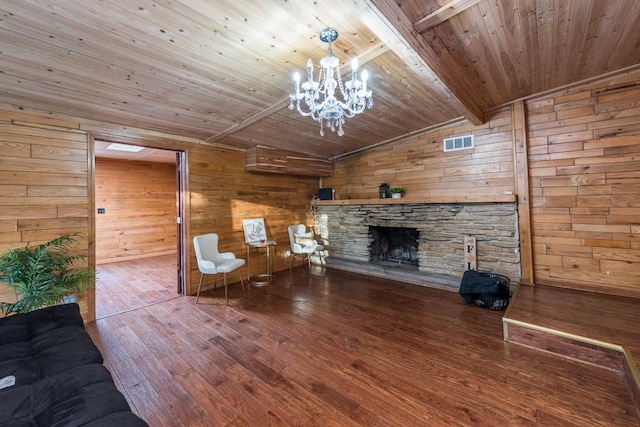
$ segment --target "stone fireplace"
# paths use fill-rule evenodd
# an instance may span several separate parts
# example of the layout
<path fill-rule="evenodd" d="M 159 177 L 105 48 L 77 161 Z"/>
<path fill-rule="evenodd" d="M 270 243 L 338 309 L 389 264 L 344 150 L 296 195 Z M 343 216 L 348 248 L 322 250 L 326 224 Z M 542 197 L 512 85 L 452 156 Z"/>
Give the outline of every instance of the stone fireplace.
<path fill-rule="evenodd" d="M 472 236 L 477 240 L 477 269 L 506 275 L 516 282 L 520 276 L 520 261 L 516 203 L 510 202 L 482 203 L 374 203 L 357 203 L 333 201 L 318 205 L 319 232 L 325 244 L 327 266 L 420 284 L 440 279 L 450 287 L 458 287 L 465 268 L 464 255 L 464 236 Z M 386 247 L 382 237 L 374 237 L 371 229 L 397 227 L 415 230 L 415 242 L 410 248 L 404 243 L 385 250 L 392 257 L 381 262 L 380 258 Z M 386 239 L 392 241 L 397 234 L 392 233 Z M 407 277 L 407 270 L 413 271 L 415 276 Z M 411 262 L 402 262 L 406 258 Z"/>

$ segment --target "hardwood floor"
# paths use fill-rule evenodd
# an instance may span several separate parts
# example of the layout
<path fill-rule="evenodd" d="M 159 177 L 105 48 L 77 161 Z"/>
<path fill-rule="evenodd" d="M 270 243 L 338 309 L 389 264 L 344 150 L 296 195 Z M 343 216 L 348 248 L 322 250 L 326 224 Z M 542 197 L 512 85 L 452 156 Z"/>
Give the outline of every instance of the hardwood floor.
<path fill-rule="evenodd" d="M 205 292 L 196 306 L 194 297 L 179 297 L 108 317 L 87 325 L 118 385 L 134 408 L 151 426 L 529 426 L 640 426 L 640 422 L 621 374 L 502 341 L 501 312 L 492 312 L 465 304 L 456 293 L 328 269 L 323 275 L 310 274 L 301 266 L 290 275 L 280 271 L 276 282 L 265 288 L 252 287 L 244 295 L 238 283 L 230 286 L 230 306 L 225 306 L 223 290 Z"/>
<path fill-rule="evenodd" d="M 163 255 L 154 257 L 97 265 L 96 294 L 96 318 L 98 319 L 132 310 L 178 297 L 177 288 L 176 255 Z"/>

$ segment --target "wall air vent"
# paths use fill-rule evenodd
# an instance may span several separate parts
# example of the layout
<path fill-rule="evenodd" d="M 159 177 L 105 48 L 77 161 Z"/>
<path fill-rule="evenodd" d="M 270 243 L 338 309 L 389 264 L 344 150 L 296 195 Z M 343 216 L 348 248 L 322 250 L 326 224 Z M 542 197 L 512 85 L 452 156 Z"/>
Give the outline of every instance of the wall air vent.
<path fill-rule="evenodd" d="M 466 135 L 453 137 L 449 138 L 445 138 L 443 142 L 444 150 L 445 152 L 473 148 L 474 146 L 474 134 L 469 134 L 471 135 Z"/>

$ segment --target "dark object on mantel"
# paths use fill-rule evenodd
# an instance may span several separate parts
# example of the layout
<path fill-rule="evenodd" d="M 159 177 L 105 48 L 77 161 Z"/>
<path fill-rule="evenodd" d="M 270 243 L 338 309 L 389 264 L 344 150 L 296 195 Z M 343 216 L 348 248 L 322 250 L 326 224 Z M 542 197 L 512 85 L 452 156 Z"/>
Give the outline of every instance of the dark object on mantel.
<path fill-rule="evenodd" d="M 391 197 L 390 192 L 390 187 L 385 183 L 384 183 L 379 186 L 379 197 L 382 199 L 386 199 Z"/>
<path fill-rule="evenodd" d="M 335 198 L 335 190 L 332 188 L 320 188 L 319 191 L 318 198 L 321 200 L 334 200 Z"/>
<path fill-rule="evenodd" d="M 55 426 L 80 425 L 89 427 L 106 426 L 130 427 L 147 426 L 147 423 L 133 413 L 123 395 L 117 390 L 110 373 L 103 365 L 103 357 L 85 329 L 78 305 L 74 303 L 53 306 L 0 319 L 0 426 L 29 426 L 44 425 Z"/>
<path fill-rule="evenodd" d="M 506 276 L 488 272 L 481 272 L 473 270 L 467 270 L 464 274 L 460 286 L 459 293 L 465 301 L 490 310 L 502 310 L 507 308 L 509 301 L 509 291 L 510 279 Z"/>

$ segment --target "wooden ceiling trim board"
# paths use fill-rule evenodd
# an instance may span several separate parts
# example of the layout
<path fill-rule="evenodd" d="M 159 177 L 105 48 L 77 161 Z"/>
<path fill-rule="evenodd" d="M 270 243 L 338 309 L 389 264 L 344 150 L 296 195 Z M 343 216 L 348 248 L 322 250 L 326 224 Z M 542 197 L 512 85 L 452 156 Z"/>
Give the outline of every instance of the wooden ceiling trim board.
<path fill-rule="evenodd" d="M 536 93 L 493 107 L 487 109 L 484 113 L 489 114 L 511 105 L 514 103 L 522 101 L 527 101 L 544 98 L 550 96 L 559 96 L 568 92 L 577 90 L 582 87 L 614 79 L 619 76 L 630 74 L 640 70 L 640 64 L 636 64 L 625 68 L 591 78 L 585 79 L 581 81 L 568 84 L 545 91 Z"/>
<path fill-rule="evenodd" d="M 390 50 L 388 46 L 381 41 L 374 46 L 361 54 L 357 56 L 358 62 L 360 68 L 366 64 L 376 59 Z M 344 74 L 351 70 L 351 61 L 345 62 L 341 68 L 341 72 Z"/>
<path fill-rule="evenodd" d="M 201 139 L 180 135 L 154 131 L 152 130 L 118 125 L 90 120 L 80 119 L 80 129 L 91 133 L 95 140 L 99 140 L 107 142 L 115 142 L 135 145 L 148 146 L 159 145 L 155 148 L 166 149 L 172 149 L 176 148 L 176 142 L 179 146 L 183 146 L 183 143 L 204 145 L 204 143 Z M 230 148 L 240 151 L 245 151 L 232 147 Z M 207 144 L 211 146 L 216 144 Z"/>
<path fill-rule="evenodd" d="M 246 119 L 237 124 L 236 124 L 217 134 L 205 139 L 206 142 L 215 142 L 224 139 L 238 131 L 251 125 L 259 121 L 288 106 L 289 102 L 289 98 L 287 97 Z"/>
<path fill-rule="evenodd" d="M 480 98 L 475 88 L 467 84 L 468 80 L 461 71 L 449 52 L 445 50 L 437 53 L 421 34 L 416 33 L 410 21 L 395 0 L 365 0 L 370 6 L 371 13 L 362 18 L 368 27 L 390 46 L 393 51 L 401 58 L 419 75 L 423 75 L 431 81 L 436 77 L 441 86 L 452 95 L 451 101 L 456 105 L 458 111 L 473 124 L 478 125 L 482 124 L 484 120 L 483 112 L 476 100 Z"/>
<path fill-rule="evenodd" d="M 437 25 L 460 13 L 479 2 L 481 0 L 453 0 L 445 4 L 426 16 L 420 19 L 413 24 L 414 29 L 419 33 L 423 33 L 428 29 Z"/>
<path fill-rule="evenodd" d="M 397 143 L 437 129 L 446 127 L 458 123 L 462 122 L 467 119 L 459 117 L 448 121 L 431 126 L 397 137 L 391 138 L 366 147 L 361 148 L 332 157 L 330 160 L 336 160 L 356 154 L 375 149 L 388 144 Z"/>
<path fill-rule="evenodd" d="M 232 126 L 225 130 L 217 134 L 206 139 L 207 142 L 213 142 L 221 140 L 238 131 L 261 120 L 282 109 L 289 106 L 290 100 L 289 95 L 283 99 L 250 117 L 237 124 Z M 357 56 L 359 65 L 361 67 L 367 63 L 375 59 L 390 50 L 387 46 L 382 43 L 378 43 L 376 46 Z M 341 73 L 344 75 L 346 71 L 351 69 L 351 62 L 345 62 L 341 68 Z"/>

